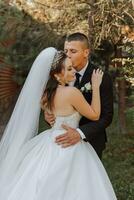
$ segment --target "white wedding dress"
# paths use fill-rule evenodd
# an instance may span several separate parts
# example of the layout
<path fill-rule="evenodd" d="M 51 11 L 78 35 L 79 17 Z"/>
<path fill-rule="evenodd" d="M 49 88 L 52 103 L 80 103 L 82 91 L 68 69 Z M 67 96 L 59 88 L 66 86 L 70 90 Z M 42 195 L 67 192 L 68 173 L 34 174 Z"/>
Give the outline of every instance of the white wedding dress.
<path fill-rule="evenodd" d="M 55 138 L 56 136 L 65 132 L 65 130 L 61 128 L 61 124 L 66 124 L 74 128 L 78 127 L 80 116 L 78 112 L 74 112 L 72 115 L 66 116 L 57 116 L 54 126 L 50 129 L 43 132 L 29 140 L 21 149 L 17 157 L 14 170 L 7 179 L 0 190 L 0 200 L 116 200 L 116 197 L 106 172 L 102 164 L 94 150 L 90 144 L 82 141 L 75 145 L 67 148 L 62 148 L 55 143 Z"/>

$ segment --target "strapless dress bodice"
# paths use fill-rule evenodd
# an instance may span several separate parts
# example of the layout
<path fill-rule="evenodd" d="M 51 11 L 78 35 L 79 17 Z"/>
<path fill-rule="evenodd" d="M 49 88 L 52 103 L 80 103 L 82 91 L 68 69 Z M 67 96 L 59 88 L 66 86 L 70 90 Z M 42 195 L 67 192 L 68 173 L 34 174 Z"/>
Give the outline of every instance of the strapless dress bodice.
<path fill-rule="evenodd" d="M 68 127 L 77 128 L 79 125 L 79 123 L 81 116 L 78 112 L 74 112 L 73 114 L 65 116 L 56 116 L 55 122 L 53 128 L 51 129 L 58 130 L 64 129 L 60 126 L 63 124 L 70 126 Z"/>

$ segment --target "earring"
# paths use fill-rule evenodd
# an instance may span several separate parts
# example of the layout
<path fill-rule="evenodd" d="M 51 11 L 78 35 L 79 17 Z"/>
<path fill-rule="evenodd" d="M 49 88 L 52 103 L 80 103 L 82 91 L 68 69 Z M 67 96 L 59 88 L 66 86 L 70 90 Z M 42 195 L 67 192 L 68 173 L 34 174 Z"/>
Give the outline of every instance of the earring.
<path fill-rule="evenodd" d="M 60 81 L 60 77 L 57 76 L 57 81 Z"/>

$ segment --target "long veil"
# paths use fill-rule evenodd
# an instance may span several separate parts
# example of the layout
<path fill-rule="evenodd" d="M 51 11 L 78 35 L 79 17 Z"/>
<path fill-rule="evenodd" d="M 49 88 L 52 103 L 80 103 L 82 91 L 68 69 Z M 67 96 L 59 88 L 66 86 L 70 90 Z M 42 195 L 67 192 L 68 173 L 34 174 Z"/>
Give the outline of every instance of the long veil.
<path fill-rule="evenodd" d="M 28 140 L 36 135 L 38 131 L 39 118 L 40 112 L 40 100 L 44 90 L 49 77 L 50 68 L 54 58 L 55 54 L 57 51 L 54 47 L 49 47 L 42 51 L 38 56 L 34 62 L 22 89 L 16 104 L 10 119 L 6 128 L 3 135 L 2 139 L 0 143 L 0 179 L 4 176 L 3 173 L 4 171 L 4 174 L 8 174 L 8 171 L 10 171 L 16 159 L 17 155 L 21 148 L 23 144 L 25 144 Z"/>

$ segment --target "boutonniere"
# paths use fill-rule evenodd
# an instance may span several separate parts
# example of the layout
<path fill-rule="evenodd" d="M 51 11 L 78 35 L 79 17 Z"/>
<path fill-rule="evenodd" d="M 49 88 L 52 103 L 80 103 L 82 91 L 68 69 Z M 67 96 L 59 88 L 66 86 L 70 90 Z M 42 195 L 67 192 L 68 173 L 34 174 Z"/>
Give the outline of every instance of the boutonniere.
<path fill-rule="evenodd" d="M 87 83 L 82 87 L 79 89 L 83 92 L 87 92 L 92 90 L 92 87 L 90 82 Z"/>

